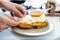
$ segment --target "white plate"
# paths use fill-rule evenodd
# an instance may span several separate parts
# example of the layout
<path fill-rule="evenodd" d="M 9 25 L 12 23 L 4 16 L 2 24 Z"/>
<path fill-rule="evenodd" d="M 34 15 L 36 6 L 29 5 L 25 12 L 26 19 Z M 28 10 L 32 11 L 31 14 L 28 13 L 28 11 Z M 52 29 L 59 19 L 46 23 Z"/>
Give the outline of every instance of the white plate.
<path fill-rule="evenodd" d="M 21 35 L 32 36 L 38 36 L 46 34 L 52 31 L 53 29 L 53 25 L 50 21 L 48 25 L 48 26 L 44 28 L 36 29 L 30 29 L 26 30 L 28 29 L 24 30 L 26 29 L 14 28 L 13 31 Z"/>

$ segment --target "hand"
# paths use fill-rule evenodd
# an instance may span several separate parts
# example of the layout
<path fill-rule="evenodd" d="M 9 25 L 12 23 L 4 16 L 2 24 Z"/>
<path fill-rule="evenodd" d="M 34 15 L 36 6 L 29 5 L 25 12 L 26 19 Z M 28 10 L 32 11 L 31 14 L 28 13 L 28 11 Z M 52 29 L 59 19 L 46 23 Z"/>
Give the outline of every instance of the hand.
<path fill-rule="evenodd" d="M 12 3 L 8 1 L 1 1 L 0 4 L 1 7 L 9 11 L 13 12 L 15 16 L 20 17 L 24 17 L 26 14 L 26 12 L 24 8 L 22 8 L 24 7 L 18 4 Z"/>
<path fill-rule="evenodd" d="M 18 23 L 13 17 L 6 14 L 4 14 L 0 13 L 0 31 L 1 31 L 8 28 L 9 27 L 13 27 L 18 25 Z"/>

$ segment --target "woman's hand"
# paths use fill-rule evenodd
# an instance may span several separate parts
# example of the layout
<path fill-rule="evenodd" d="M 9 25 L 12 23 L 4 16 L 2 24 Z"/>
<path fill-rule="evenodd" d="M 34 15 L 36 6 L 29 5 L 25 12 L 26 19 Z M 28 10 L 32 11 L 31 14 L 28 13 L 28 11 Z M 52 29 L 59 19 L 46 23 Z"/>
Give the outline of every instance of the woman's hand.
<path fill-rule="evenodd" d="M 26 12 L 24 8 L 22 8 L 24 7 L 18 4 L 12 3 L 8 1 L 1 0 L 0 3 L 0 7 L 1 7 L 9 11 L 13 12 L 15 16 L 20 17 L 24 17 L 26 14 Z"/>
<path fill-rule="evenodd" d="M 0 0 L 0 7 L 9 11 L 13 12 L 14 16 L 19 17 L 24 17 L 26 14 L 26 12 L 24 8 L 22 8 L 24 7 L 18 4 L 12 3 L 8 1 Z M 6 14 L 4 14 L 0 13 L 0 31 L 1 31 L 9 27 L 13 27 L 18 25 L 18 23 L 13 17 Z"/>
<path fill-rule="evenodd" d="M 18 23 L 13 17 L 6 14 L 0 13 L 0 31 L 1 31 L 8 28 L 9 27 L 13 27 L 18 25 Z"/>

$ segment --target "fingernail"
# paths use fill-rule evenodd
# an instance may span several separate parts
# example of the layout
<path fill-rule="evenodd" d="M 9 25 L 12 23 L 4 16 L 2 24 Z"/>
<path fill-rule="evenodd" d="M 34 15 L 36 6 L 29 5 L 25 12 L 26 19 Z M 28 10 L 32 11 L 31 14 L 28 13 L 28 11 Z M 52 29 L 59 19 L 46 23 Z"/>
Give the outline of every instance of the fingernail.
<path fill-rule="evenodd" d="M 18 20 L 15 20 L 15 22 L 18 22 Z"/>
<path fill-rule="evenodd" d="M 21 18 L 24 17 L 21 13 L 21 17 L 20 15 Z"/>
<path fill-rule="evenodd" d="M 12 26 L 17 26 L 18 24 L 18 22 L 16 22 L 15 25 Z"/>

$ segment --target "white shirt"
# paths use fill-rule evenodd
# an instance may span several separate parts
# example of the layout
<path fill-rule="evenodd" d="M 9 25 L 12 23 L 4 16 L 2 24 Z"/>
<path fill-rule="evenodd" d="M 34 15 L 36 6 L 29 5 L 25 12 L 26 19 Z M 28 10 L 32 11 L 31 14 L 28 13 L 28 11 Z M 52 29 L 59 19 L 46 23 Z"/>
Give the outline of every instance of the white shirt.
<path fill-rule="evenodd" d="M 25 5 L 32 6 L 36 8 L 42 7 L 40 6 L 48 1 L 46 0 L 28 0 L 23 4 Z"/>

